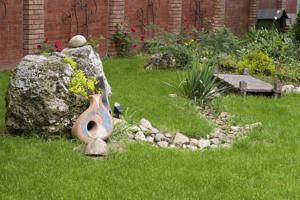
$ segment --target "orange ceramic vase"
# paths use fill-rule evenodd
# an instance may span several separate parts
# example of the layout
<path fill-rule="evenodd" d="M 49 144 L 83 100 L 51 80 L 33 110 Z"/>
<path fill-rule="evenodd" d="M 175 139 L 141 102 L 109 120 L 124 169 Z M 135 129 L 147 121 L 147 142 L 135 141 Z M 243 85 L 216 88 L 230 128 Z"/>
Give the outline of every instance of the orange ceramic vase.
<path fill-rule="evenodd" d="M 88 109 L 80 115 L 74 124 L 72 128 L 72 132 L 74 136 L 78 137 L 79 139 L 85 143 L 88 143 L 93 140 L 97 138 L 99 138 L 103 140 L 106 140 L 111 134 L 113 130 L 113 119 L 107 107 L 105 107 L 102 101 L 102 97 L 101 94 L 95 94 L 97 95 L 93 95 L 89 96 L 90 101 L 90 105 Z"/>

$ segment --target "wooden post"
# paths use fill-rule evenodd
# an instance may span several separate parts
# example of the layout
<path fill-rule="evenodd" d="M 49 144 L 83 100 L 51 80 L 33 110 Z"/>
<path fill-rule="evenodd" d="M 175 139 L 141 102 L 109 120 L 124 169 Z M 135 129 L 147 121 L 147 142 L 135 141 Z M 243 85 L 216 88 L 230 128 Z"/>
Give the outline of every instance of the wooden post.
<path fill-rule="evenodd" d="M 247 82 L 243 81 L 240 81 L 239 86 L 240 93 L 242 96 L 246 96 L 247 94 Z"/>
<path fill-rule="evenodd" d="M 244 68 L 243 71 L 243 75 L 249 75 L 249 69 L 248 68 Z"/>
<path fill-rule="evenodd" d="M 279 81 L 275 81 L 274 86 L 274 88 L 273 93 L 274 91 L 273 95 L 275 99 L 276 99 L 281 96 L 282 88 L 282 83 Z"/>

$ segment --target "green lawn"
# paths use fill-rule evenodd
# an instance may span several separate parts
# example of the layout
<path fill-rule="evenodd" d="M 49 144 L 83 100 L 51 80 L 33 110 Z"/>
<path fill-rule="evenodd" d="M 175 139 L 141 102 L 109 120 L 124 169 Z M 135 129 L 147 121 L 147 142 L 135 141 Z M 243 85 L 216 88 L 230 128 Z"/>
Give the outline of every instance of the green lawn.
<path fill-rule="evenodd" d="M 125 115 L 137 123 L 143 117 L 151 121 L 152 124 L 160 129 L 174 132 L 179 131 L 184 133 L 187 135 L 197 137 L 206 135 L 212 128 L 212 125 L 210 124 L 198 114 L 193 105 L 184 98 L 179 96 L 175 98 L 168 97 L 168 95 L 177 91 L 171 86 L 178 86 L 179 84 L 178 78 L 179 72 L 174 71 L 172 72 L 164 70 L 145 71 L 143 67 L 145 63 L 145 57 L 138 57 L 135 59 L 120 59 L 106 60 L 104 63 L 106 76 L 113 89 L 113 94 L 111 100 L 112 106 L 115 101 L 120 103 L 129 114 Z"/>
<path fill-rule="evenodd" d="M 197 152 L 159 149 L 146 144 L 131 143 L 126 145 L 121 152 L 113 152 L 107 157 L 101 160 L 93 160 L 78 153 L 76 149 L 80 144 L 65 140 L 46 141 L 36 138 L 24 138 L 1 135 L 0 140 L 0 199 L 169 199 L 296 199 L 300 199 L 300 107 L 300 95 L 287 95 L 277 100 L 263 97 L 244 97 L 230 96 L 224 97 L 214 102 L 215 108 L 219 111 L 226 111 L 233 115 L 236 121 L 243 124 L 258 122 L 263 122 L 263 129 L 254 131 L 248 138 L 236 142 L 232 149 L 222 149 Z M 174 130 L 196 130 L 191 126 L 183 126 L 181 122 L 171 122 L 170 127 L 167 122 L 161 122 L 160 117 L 174 119 L 173 115 L 164 115 L 165 111 L 171 109 L 166 104 L 170 103 L 172 108 L 177 108 L 176 104 L 184 105 L 185 100 L 174 100 L 166 98 L 158 102 L 156 98 L 162 98 L 173 90 L 159 83 L 163 81 L 176 81 L 176 72 L 143 72 L 140 66 L 144 60 L 114 60 L 105 62 L 108 77 L 114 89 L 114 95 L 112 99 L 120 102 L 131 110 L 137 112 L 133 119 L 138 119 L 142 116 L 149 118 L 156 125 L 163 128 L 170 128 Z M 4 94 L 4 83 L 8 78 L 8 73 L 0 73 L 1 98 Z M 198 119 L 196 127 L 208 127 L 205 121 Z M 3 98 L 0 100 L 0 116 L 3 117 Z M 196 120 L 192 111 L 186 119 L 190 118 Z M 145 108 L 142 104 L 150 106 L 152 101 L 154 106 Z M 143 87 L 153 85 L 154 89 Z M 115 80 L 122 75 L 123 80 Z M 3 128 L 3 119 L 0 123 Z M 174 111 L 175 116 L 180 115 Z M 124 95 L 127 91 L 128 96 Z"/>

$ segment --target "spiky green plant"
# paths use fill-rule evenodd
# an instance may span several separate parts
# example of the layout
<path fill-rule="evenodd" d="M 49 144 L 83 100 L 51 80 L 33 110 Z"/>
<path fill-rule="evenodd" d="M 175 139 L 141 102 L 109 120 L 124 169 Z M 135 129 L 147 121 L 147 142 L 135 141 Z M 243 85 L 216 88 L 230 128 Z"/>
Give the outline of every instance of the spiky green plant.
<path fill-rule="evenodd" d="M 193 59 L 191 68 L 180 78 L 180 85 L 179 87 L 182 93 L 187 97 L 193 100 L 198 103 L 202 106 L 209 103 L 217 96 L 225 91 L 226 87 L 217 81 L 216 77 L 214 77 L 214 67 L 216 62 L 212 60 L 209 60 L 204 63 L 201 63 L 198 57 L 194 57 Z"/>

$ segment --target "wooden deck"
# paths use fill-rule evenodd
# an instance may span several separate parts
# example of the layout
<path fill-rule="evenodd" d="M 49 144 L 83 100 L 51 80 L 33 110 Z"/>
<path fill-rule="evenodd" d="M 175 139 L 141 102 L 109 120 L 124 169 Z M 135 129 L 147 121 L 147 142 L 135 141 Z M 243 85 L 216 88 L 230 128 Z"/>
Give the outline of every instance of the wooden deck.
<path fill-rule="evenodd" d="M 246 93 L 274 93 L 280 93 L 278 87 L 271 84 L 255 78 L 249 75 L 244 75 L 224 74 L 215 74 L 215 78 L 216 77 L 220 80 L 231 86 L 236 90 L 242 92 L 246 95 Z"/>

